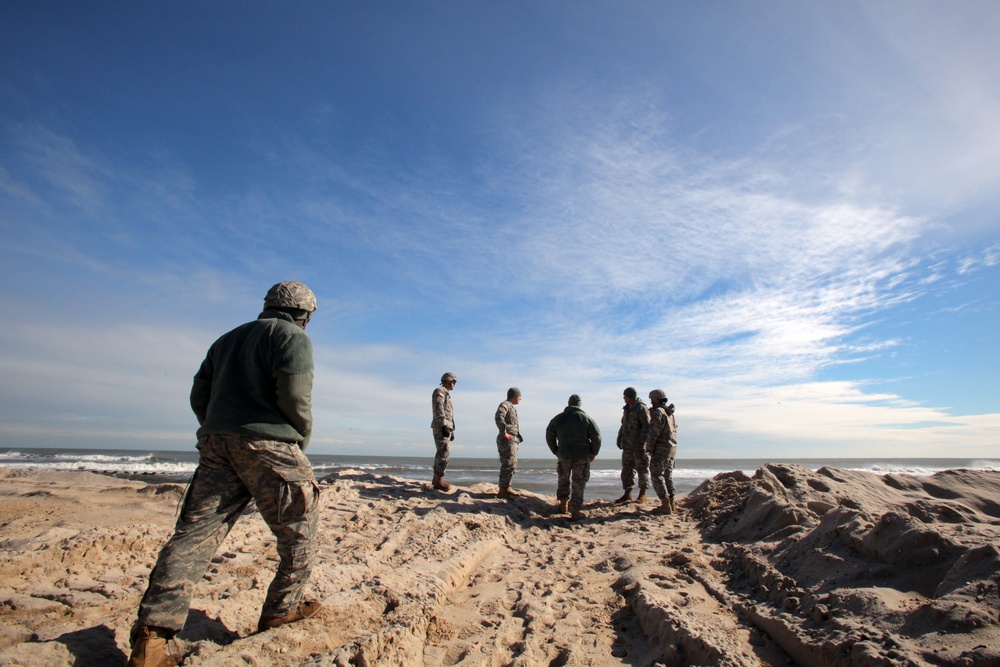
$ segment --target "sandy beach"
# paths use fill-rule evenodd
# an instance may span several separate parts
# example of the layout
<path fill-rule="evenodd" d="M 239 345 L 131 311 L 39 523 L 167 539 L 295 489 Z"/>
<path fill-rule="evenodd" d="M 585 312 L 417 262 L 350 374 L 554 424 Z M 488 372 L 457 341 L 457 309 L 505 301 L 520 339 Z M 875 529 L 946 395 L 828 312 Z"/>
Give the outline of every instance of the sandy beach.
<path fill-rule="evenodd" d="M 317 618 L 253 635 L 260 606 L 276 560 L 273 538 L 257 514 L 250 510 L 229 536 L 197 590 L 186 628 L 172 644 L 185 665 L 488 665 L 492 666 L 715 665 L 923 665 L 1000 666 L 1000 471 L 949 471 L 922 478 L 770 464 L 751 476 L 736 471 L 710 479 L 683 499 L 678 516 L 652 515 L 654 504 L 619 506 L 605 500 L 587 502 L 583 521 L 573 522 L 555 512 L 555 496 L 522 492 L 510 502 L 495 499 L 496 485 L 477 484 L 441 494 L 422 482 L 349 470 L 324 477 L 318 561 L 308 590 L 327 605 Z M 88 473 L 54 473 L 0 468 L 0 665 L 125 665 L 128 653 L 128 633 L 157 551 L 170 534 L 183 486 L 148 484 Z"/>

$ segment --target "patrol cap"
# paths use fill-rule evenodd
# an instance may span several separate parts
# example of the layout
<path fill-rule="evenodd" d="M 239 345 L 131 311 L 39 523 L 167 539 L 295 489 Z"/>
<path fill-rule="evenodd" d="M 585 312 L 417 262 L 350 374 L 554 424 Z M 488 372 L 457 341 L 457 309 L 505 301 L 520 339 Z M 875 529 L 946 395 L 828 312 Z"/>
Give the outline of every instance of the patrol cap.
<path fill-rule="evenodd" d="M 284 308 L 302 310 L 313 313 L 317 308 L 317 300 L 310 288 L 303 283 L 291 281 L 284 281 L 271 286 L 264 299 L 264 308 Z"/>
<path fill-rule="evenodd" d="M 457 382 L 457 376 L 453 373 L 447 372 L 441 376 L 441 384 L 448 382 Z"/>
<path fill-rule="evenodd" d="M 622 394 L 626 397 L 634 399 L 637 398 L 637 390 L 633 387 L 627 387 Z"/>
<path fill-rule="evenodd" d="M 516 387 L 510 387 L 507 392 L 507 400 L 517 397 L 521 397 L 521 391 Z"/>
<path fill-rule="evenodd" d="M 665 401 L 668 399 L 665 393 L 662 389 L 655 389 L 649 392 L 649 396 L 650 400 Z"/>
<path fill-rule="evenodd" d="M 572 394 L 568 400 L 568 406 L 580 406 L 582 402 L 580 396 L 576 394 Z"/>

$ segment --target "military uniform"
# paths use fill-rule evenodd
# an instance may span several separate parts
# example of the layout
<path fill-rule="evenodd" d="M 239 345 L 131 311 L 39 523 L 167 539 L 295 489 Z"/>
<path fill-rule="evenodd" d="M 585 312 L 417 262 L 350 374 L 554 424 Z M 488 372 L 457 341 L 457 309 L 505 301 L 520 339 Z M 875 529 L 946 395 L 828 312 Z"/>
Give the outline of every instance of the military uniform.
<path fill-rule="evenodd" d="M 311 394 L 313 378 L 312 346 L 304 328 L 316 306 L 312 292 L 302 283 L 286 282 L 271 287 L 259 318 L 225 334 L 212 345 L 193 382 L 190 404 L 199 422 L 198 438 L 199 462 L 188 489 L 172 536 L 160 552 L 141 603 L 133 633 L 133 653 L 128 665 L 171 664 L 164 656 L 163 640 L 183 629 L 196 583 L 200 580 L 214 554 L 250 502 L 255 499 L 258 511 L 276 537 L 279 565 L 264 600 L 259 627 L 272 627 L 317 613 L 320 603 L 301 601 L 313 564 L 320 492 L 304 450 L 312 431 Z"/>
<path fill-rule="evenodd" d="M 677 428 L 674 416 L 674 405 L 658 405 L 650 411 L 651 419 L 647 440 L 647 447 L 650 453 L 650 469 L 653 488 L 661 501 L 666 499 L 673 500 L 675 493 L 674 484 L 672 478 L 677 447 Z"/>
<path fill-rule="evenodd" d="M 206 435 L 198 439 L 199 462 L 176 525 L 174 534 L 160 552 L 139 610 L 137 626 L 160 627 L 177 633 L 184 627 L 195 584 L 201 579 L 212 557 L 252 499 L 256 501 L 259 512 L 277 539 L 279 564 L 264 601 L 261 617 L 280 617 L 296 608 L 309 577 L 315 554 L 314 544 L 319 506 L 319 491 L 309 462 L 298 444 L 236 435 Z"/>
<path fill-rule="evenodd" d="M 441 385 L 432 392 L 432 407 L 433 417 L 431 426 L 434 436 L 436 451 L 434 462 L 434 477 L 440 477 L 444 475 L 450 458 L 450 443 L 454 438 L 455 423 L 454 414 L 450 392 Z"/>
<path fill-rule="evenodd" d="M 568 501 L 568 509 L 574 516 L 578 515 L 583 504 L 585 487 L 590 475 L 590 460 L 598 454 L 601 446 L 601 436 L 599 428 L 592 418 L 584 412 L 580 406 L 579 397 L 573 395 L 564 411 L 551 420 L 546 430 L 546 441 L 549 448 L 558 457 L 557 468 L 558 477 L 557 490 L 557 499 L 561 502 Z"/>
<path fill-rule="evenodd" d="M 509 400 L 505 400 L 499 405 L 495 414 L 495 423 L 499 430 L 497 438 L 497 444 L 500 461 L 499 488 L 503 489 L 508 488 L 511 484 L 517 463 L 518 444 L 524 440 L 519 431 L 518 413 L 515 405 Z M 513 436 L 508 440 L 507 435 Z"/>
<path fill-rule="evenodd" d="M 622 451 L 622 462 L 621 479 L 624 491 L 628 494 L 632 490 L 635 478 L 638 477 L 639 488 L 643 491 L 649 486 L 649 458 L 645 447 L 647 432 L 650 422 L 650 411 L 640 398 L 636 398 L 632 405 L 624 404 L 617 444 Z"/>

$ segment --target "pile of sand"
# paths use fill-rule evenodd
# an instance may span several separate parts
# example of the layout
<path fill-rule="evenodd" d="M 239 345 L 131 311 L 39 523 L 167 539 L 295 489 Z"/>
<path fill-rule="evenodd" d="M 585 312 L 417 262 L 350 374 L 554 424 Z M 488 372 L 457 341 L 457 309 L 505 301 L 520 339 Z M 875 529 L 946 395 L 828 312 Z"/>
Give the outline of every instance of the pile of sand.
<path fill-rule="evenodd" d="M 928 477 L 885 475 L 826 468 L 813 472 L 795 465 L 767 465 L 750 478 L 741 473 L 719 475 L 692 492 L 685 503 L 707 539 L 727 544 L 720 564 L 727 574 L 727 603 L 774 639 L 801 665 L 1000 665 L 1000 473 L 976 471 L 947 471 Z"/>
<path fill-rule="evenodd" d="M 347 470 L 324 479 L 318 557 L 309 592 L 327 603 L 320 617 L 253 635 L 260 606 L 276 562 L 274 540 L 256 513 L 249 512 L 229 536 L 197 589 L 188 624 L 172 646 L 188 665 L 775 665 L 1000 665 L 1000 619 L 998 615 L 1000 473 L 956 471 L 925 478 L 878 476 L 841 470 L 808 471 L 794 466 L 766 466 L 752 478 L 734 472 L 709 480 L 686 498 L 680 516 L 660 517 L 645 507 L 588 501 L 582 522 L 556 514 L 554 497 L 523 493 L 507 503 L 494 498 L 496 487 L 486 483 L 439 494 L 420 482 Z M 182 486 L 151 485 L 84 473 L 44 473 L 0 469 L 0 665 L 124 665 L 128 652 L 128 632 L 158 549 L 169 536 Z"/>

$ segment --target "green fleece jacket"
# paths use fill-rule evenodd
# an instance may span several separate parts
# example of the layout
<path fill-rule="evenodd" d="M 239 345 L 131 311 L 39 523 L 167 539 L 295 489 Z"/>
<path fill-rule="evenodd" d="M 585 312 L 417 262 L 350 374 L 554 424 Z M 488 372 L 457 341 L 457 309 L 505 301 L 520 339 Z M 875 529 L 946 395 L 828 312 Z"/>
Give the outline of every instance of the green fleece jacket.
<path fill-rule="evenodd" d="M 297 443 L 305 450 L 312 430 L 311 395 L 313 379 L 313 359 L 311 341 L 302 328 L 286 313 L 266 309 L 258 318 L 223 335 L 210 348 L 206 358 L 194 378 L 190 401 L 199 422 L 198 436 L 209 434 L 246 435 Z"/>
<path fill-rule="evenodd" d="M 574 460 L 587 458 L 598 455 L 601 445 L 601 436 L 600 431 L 593 419 L 577 406 L 567 406 L 564 411 L 551 420 L 546 430 L 546 441 L 550 449 L 558 458 Z"/>

